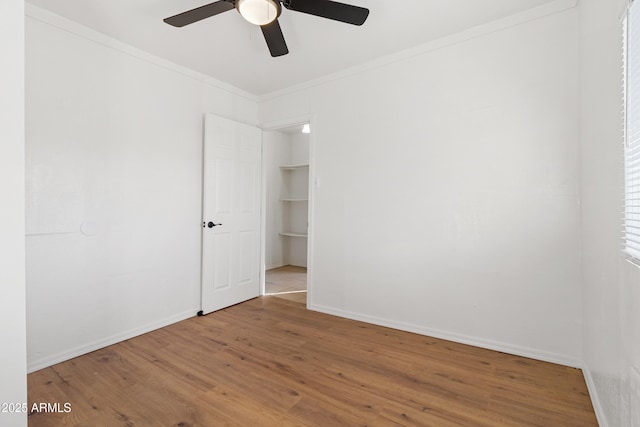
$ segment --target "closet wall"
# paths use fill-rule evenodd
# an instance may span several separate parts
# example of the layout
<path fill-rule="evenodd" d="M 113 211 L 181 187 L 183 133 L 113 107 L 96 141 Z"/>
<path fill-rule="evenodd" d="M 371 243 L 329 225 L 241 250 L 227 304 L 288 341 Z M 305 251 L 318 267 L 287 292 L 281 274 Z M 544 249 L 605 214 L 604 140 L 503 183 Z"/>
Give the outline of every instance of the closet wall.
<path fill-rule="evenodd" d="M 286 129 L 282 131 L 268 131 L 264 133 L 264 147 L 266 178 L 266 270 L 286 265 L 307 267 L 307 225 L 308 219 L 309 135 L 303 134 L 297 129 Z"/>

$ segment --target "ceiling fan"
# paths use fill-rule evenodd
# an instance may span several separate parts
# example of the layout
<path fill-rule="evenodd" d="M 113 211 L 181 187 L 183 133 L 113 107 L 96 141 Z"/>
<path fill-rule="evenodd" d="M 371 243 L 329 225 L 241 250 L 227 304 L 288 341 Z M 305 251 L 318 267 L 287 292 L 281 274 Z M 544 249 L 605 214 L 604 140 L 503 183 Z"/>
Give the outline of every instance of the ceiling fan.
<path fill-rule="evenodd" d="M 369 14 L 369 9 L 328 0 L 220 0 L 167 18 L 163 22 L 176 27 L 182 27 L 235 8 L 248 22 L 260 26 L 272 57 L 284 56 L 289 52 L 281 29 L 277 19 L 281 15 L 282 5 L 287 9 L 355 25 L 363 25 Z"/>

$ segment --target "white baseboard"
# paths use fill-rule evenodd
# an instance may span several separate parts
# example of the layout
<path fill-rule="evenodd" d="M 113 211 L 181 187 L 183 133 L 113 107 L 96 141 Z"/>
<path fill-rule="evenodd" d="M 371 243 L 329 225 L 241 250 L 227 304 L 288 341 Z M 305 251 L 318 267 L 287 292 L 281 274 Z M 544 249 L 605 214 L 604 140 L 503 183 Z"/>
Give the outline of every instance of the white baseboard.
<path fill-rule="evenodd" d="M 421 326 L 408 323 L 394 321 L 382 318 L 336 309 L 314 304 L 309 304 L 308 309 L 341 317 L 414 333 L 482 348 L 553 363 L 576 368 L 582 368 L 582 362 L 578 359 L 569 356 L 497 341 L 479 339 L 461 334 L 435 329 L 428 328 Z"/>
<path fill-rule="evenodd" d="M 89 343 L 78 346 L 69 350 L 46 356 L 28 362 L 27 373 L 31 373 L 36 371 L 53 365 L 91 352 L 117 343 L 149 332 L 195 316 L 200 309 L 195 307 L 189 310 L 143 326 L 129 330 Z"/>
<path fill-rule="evenodd" d="M 608 427 L 607 419 L 606 419 L 598 394 L 597 389 L 590 370 L 586 364 L 583 364 L 582 369 L 584 377 L 598 423 L 600 427 Z"/>

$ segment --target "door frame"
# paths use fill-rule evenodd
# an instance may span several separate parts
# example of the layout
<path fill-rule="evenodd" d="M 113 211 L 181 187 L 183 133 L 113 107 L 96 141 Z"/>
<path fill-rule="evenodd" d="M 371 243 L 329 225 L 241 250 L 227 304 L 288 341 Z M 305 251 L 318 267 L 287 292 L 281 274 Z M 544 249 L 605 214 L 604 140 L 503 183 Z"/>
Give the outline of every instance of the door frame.
<path fill-rule="evenodd" d="M 317 187 L 317 183 L 315 175 L 315 136 L 317 132 L 315 114 L 307 114 L 277 121 L 269 122 L 263 124 L 259 126 L 263 132 L 270 131 L 277 131 L 283 128 L 309 123 L 312 130 L 309 136 L 309 147 L 308 218 L 307 255 L 307 300 L 306 305 L 309 306 L 313 293 L 313 270 L 314 234 L 314 210 L 315 190 Z M 263 136 L 262 153 L 262 202 L 261 247 L 261 274 L 260 295 L 265 295 L 266 275 L 266 237 L 266 184 L 267 186 L 265 146 Z"/>

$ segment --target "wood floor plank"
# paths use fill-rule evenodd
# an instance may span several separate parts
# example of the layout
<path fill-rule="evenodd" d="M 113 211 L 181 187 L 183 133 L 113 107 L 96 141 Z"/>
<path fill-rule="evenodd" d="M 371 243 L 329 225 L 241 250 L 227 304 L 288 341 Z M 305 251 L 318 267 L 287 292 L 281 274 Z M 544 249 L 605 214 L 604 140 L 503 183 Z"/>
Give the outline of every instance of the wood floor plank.
<path fill-rule="evenodd" d="M 31 427 L 65 426 L 345 426 L 593 426 L 597 424 L 589 396 L 580 370 L 363 323 L 306 310 L 304 304 L 276 297 L 262 297 L 201 317 L 195 317 L 28 375 L 29 402 L 71 402 L 72 413 L 33 413 L 28 417 Z"/>
<path fill-rule="evenodd" d="M 274 294 L 286 292 L 306 291 L 307 287 L 307 269 L 304 267 L 300 267 L 288 265 L 281 267 L 267 270 L 265 276 L 265 290 L 266 294 Z"/>
<path fill-rule="evenodd" d="M 276 426 L 291 427 L 300 425 L 293 420 L 287 417 L 286 413 L 279 411 L 268 406 L 255 399 L 255 393 L 247 393 L 248 389 L 241 390 L 225 384 L 216 387 L 197 400 L 212 410 L 225 425 L 242 426 Z M 214 426 L 219 424 L 210 424 Z"/>

